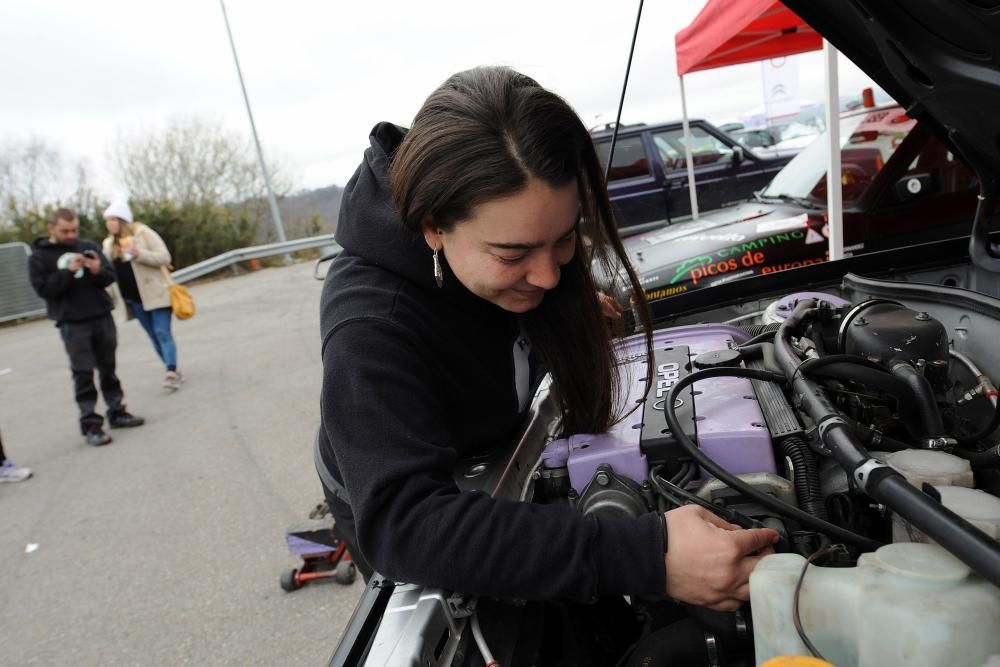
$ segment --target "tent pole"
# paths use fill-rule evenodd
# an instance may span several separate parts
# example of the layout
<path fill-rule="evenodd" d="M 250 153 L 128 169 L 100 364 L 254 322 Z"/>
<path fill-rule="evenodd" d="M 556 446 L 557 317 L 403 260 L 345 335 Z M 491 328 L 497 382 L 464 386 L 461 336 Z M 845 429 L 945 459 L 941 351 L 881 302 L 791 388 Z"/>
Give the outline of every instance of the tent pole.
<path fill-rule="evenodd" d="M 687 111 L 684 81 L 684 77 L 680 75 L 680 87 L 682 108 L 683 128 L 689 191 L 691 204 L 692 219 L 697 220 L 699 216 L 693 164 L 693 159 L 691 149 L 691 137 Z"/>
<path fill-rule="evenodd" d="M 843 222 L 839 110 L 838 52 L 830 42 L 823 40 L 824 61 L 826 68 L 826 119 L 829 142 L 829 155 L 827 173 L 828 249 L 830 262 L 843 258 Z"/>

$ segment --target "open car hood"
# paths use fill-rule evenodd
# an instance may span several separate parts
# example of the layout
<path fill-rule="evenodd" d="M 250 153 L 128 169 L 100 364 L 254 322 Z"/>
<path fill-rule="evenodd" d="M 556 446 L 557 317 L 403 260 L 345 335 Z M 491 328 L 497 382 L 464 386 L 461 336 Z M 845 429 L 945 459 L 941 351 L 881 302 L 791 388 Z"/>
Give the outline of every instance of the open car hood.
<path fill-rule="evenodd" d="M 965 0 L 961 2 L 934 0 L 784 0 L 786 4 L 870 76 L 907 110 L 907 114 L 933 126 L 941 138 L 948 141 L 983 178 L 1000 173 L 1000 116 L 995 111 L 1000 105 L 1000 3 L 996 0 Z"/>

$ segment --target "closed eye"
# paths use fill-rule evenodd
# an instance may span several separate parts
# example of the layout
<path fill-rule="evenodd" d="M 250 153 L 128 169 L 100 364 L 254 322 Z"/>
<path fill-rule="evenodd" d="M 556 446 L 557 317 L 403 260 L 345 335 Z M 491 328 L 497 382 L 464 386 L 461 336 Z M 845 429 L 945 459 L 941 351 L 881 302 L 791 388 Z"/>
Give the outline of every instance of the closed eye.
<path fill-rule="evenodd" d="M 514 257 L 506 257 L 498 255 L 494 255 L 495 259 L 504 264 L 512 265 L 518 263 L 524 259 L 528 255 L 521 255 Z"/>

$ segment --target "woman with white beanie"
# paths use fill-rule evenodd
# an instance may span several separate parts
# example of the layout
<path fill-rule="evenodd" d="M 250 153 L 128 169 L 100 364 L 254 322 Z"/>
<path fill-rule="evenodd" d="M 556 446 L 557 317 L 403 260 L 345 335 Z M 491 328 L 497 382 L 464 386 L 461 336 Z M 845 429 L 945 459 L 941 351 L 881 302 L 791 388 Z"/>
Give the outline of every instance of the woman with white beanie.
<path fill-rule="evenodd" d="M 172 315 L 168 274 L 171 257 L 170 252 L 160 236 L 146 224 L 134 221 L 132 212 L 126 200 L 119 200 L 112 203 L 103 213 L 108 234 L 103 243 L 103 251 L 115 268 L 118 286 L 127 307 L 129 316 L 138 319 L 152 341 L 156 352 L 166 366 L 166 372 L 163 387 L 173 390 L 180 389 L 183 378 L 177 367 L 177 347 L 171 332 Z"/>

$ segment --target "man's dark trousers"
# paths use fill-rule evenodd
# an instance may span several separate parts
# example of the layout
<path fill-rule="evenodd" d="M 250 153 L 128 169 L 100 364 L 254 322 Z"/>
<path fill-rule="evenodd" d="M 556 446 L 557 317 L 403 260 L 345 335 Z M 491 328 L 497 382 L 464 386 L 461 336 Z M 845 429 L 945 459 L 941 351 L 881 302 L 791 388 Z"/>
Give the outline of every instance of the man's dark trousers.
<path fill-rule="evenodd" d="M 116 328 L 111 314 L 79 322 L 63 322 L 59 327 L 70 361 L 74 384 L 75 398 L 80 410 L 80 427 L 84 436 L 92 426 L 102 427 L 103 419 L 95 410 L 98 395 L 94 382 L 94 370 L 98 370 L 101 391 L 108 407 L 108 419 L 123 410 L 123 393 L 120 382 L 115 373 L 116 366 L 115 355 L 117 343 Z"/>

